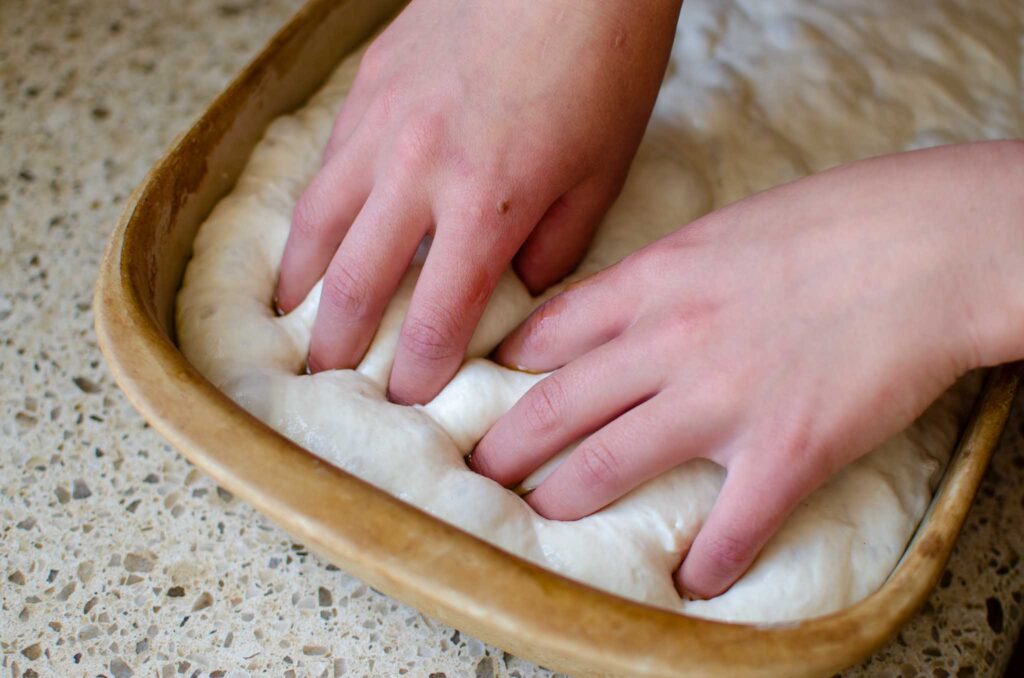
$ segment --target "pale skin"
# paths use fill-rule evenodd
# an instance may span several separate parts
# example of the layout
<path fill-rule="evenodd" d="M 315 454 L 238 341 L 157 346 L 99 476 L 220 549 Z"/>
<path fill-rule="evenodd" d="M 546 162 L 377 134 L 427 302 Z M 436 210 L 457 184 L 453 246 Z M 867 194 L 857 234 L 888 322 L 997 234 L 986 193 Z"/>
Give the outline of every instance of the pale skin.
<path fill-rule="evenodd" d="M 594 512 L 643 482 L 689 459 L 708 458 L 728 470 L 721 494 L 675 575 L 681 592 L 698 597 L 717 596 L 740 577 L 795 505 L 842 467 L 902 429 L 964 371 L 1024 357 L 1024 143 L 1007 141 L 954 146 L 863 161 L 776 188 L 707 215 L 549 300 L 503 342 L 495 357 L 508 366 L 553 373 L 528 392 L 484 437 L 472 456 L 473 469 L 511 487 L 564 447 L 580 439 L 580 446 L 527 500 L 539 515 L 570 521 Z M 389 398 L 403 404 L 428 402 L 454 374 L 499 274 L 511 263 L 529 289 L 538 292 L 568 274 L 585 252 L 593 231 L 619 191 L 650 114 L 671 45 L 679 3 L 669 0 L 637 13 L 632 3 L 414 0 L 370 48 L 332 134 L 321 169 L 298 203 L 282 265 L 277 301 L 285 312 L 295 307 L 322 275 L 326 281 L 308 359 L 312 371 L 355 367 L 421 238 L 433 234 L 432 246 L 405 319 L 389 384 Z"/>
<path fill-rule="evenodd" d="M 433 234 L 433 242 L 405 319 L 389 384 L 389 398 L 403 404 L 429 402 L 453 376 L 500 273 L 511 263 L 532 292 L 539 292 L 570 272 L 585 252 L 594 229 L 619 192 L 650 115 L 667 62 L 679 6 L 672 0 L 651 1 L 648 11 L 637 12 L 630 2 L 414 0 L 367 50 L 350 93 L 336 121 L 322 167 L 297 204 L 282 263 L 277 300 L 284 312 L 295 308 L 323 274 L 324 286 L 308 359 L 311 371 L 353 367 L 358 363 L 423 236 Z"/>

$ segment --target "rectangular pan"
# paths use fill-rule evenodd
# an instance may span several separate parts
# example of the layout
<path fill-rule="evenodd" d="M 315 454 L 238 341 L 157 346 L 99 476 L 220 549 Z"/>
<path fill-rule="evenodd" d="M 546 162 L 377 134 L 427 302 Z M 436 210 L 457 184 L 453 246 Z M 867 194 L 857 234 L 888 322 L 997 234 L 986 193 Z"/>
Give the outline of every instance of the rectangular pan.
<path fill-rule="evenodd" d="M 229 400 L 194 369 L 173 344 L 173 303 L 196 231 L 217 201 L 230 189 L 270 120 L 303 104 L 344 56 L 365 40 L 397 10 L 401 2 L 377 0 L 310 0 L 153 168 L 131 198 L 109 242 L 97 282 L 94 306 L 98 339 L 115 379 L 136 408 L 175 448 L 212 477 L 325 558 L 395 598 L 504 649 L 560 671 L 589 676 L 739 676 L 826 675 L 860 661 L 893 636 L 925 600 L 942 571 L 1006 419 L 1019 376 L 1015 367 L 993 369 L 929 510 L 900 564 L 882 588 L 859 604 L 829 616 L 786 625 L 755 626 L 702 620 L 649 607 L 569 580 L 506 553 L 419 510 L 322 461 L 274 432 Z"/>

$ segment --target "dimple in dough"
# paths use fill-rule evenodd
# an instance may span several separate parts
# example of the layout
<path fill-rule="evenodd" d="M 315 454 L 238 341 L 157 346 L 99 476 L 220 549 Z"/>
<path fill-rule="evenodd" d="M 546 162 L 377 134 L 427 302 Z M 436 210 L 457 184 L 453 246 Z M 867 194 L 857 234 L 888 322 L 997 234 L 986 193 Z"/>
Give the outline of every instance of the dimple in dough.
<path fill-rule="evenodd" d="M 537 516 L 518 495 L 468 470 L 462 458 L 501 415 L 542 376 L 513 372 L 482 358 L 538 304 L 511 272 L 504 273 L 469 347 L 469 359 L 443 391 L 425 407 L 401 407 L 385 401 L 384 392 L 399 328 L 419 270 L 418 262 L 408 272 L 359 368 L 305 376 L 303 369 L 319 295 L 319 285 L 295 312 L 276 318 L 270 306 L 294 202 L 317 168 L 331 125 L 356 71 L 359 55 L 349 57 L 304 108 L 273 122 L 233 191 L 217 205 L 198 234 L 177 303 L 178 338 L 183 352 L 202 373 L 248 411 L 329 462 L 497 546 L 577 580 L 650 604 L 713 619 L 755 622 L 787 621 L 828 613 L 852 604 L 877 589 L 898 561 L 926 508 L 978 384 L 976 375 L 962 381 L 910 428 L 842 471 L 799 506 L 742 579 L 723 595 L 708 601 L 681 601 L 670 577 L 712 506 L 725 472 L 706 460 L 691 461 L 651 481 L 596 514 L 574 522 L 555 522 Z M 1022 136 L 1016 66 L 1020 51 L 1008 12 L 1023 20 L 1021 8 L 992 3 L 961 10 L 957 3 L 796 2 L 689 2 L 683 10 L 668 75 L 624 191 L 600 229 L 574 280 L 596 271 L 714 208 L 784 181 L 860 157 L 961 140 Z M 534 487 L 550 465 L 524 483 Z"/>

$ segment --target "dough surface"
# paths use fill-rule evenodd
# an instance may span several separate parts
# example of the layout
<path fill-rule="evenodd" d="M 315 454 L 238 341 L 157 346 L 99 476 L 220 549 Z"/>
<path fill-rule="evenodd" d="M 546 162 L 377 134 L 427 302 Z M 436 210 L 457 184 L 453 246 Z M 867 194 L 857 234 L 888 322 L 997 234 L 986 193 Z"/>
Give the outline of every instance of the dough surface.
<path fill-rule="evenodd" d="M 699 529 L 721 486 L 724 471 L 708 461 L 691 461 L 656 479 L 592 516 L 566 524 L 537 517 L 519 496 L 468 470 L 462 458 L 483 434 L 541 376 L 512 372 L 482 358 L 538 304 L 511 272 L 505 272 L 470 346 L 469 359 L 437 398 L 422 408 L 388 404 L 383 393 L 400 325 L 419 267 L 410 269 L 362 363 L 354 370 L 302 374 L 320 286 L 291 315 L 275 317 L 270 304 L 293 205 L 317 167 L 333 121 L 358 65 L 358 53 L 347 59 L 305 107 L 272 123 L 232 193 L 218 204 L 200 230 L 177 302 L 178 341 L 186 356 L 206 377 L 252 414 L 317 455 L 430 513 L 513 553 L 570 577 L 639 601 L 703 617 L 750 622 L 786 621 L 825 614 L 852 604 L 877 589 L 896 565 L 931 498 L 979 383 L 976 374 L 960 382 L 911 427 L 847 468 L 800 505 L 744 577 L 726 593 L 710 601 L 681 601 L 670 576 Z M 1017 36 L 1024 9 L 1011 3 L 889 3 L 812 0 L 765 3 L 686 2 L 667 77 L 623 194 L 608 215 L 574 280 L 596 271 L 703 213 L 784 181 L 867 156 L 957 141 L 1023 136 Z"/>

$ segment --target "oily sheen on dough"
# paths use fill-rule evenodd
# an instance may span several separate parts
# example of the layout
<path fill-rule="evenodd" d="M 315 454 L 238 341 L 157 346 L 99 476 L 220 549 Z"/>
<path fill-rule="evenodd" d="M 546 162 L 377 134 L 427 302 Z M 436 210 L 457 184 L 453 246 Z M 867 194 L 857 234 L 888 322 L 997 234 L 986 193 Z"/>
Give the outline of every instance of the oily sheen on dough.
<path fill-rule="evenodd" d="M 201 228 L 176 306 L 180 347 L 200 371 L 239 404 L 286 436 L 330 462 L 456 526 L 554 571 L 638 601 L 709 618 L 756 622 L 786 621 L 824 614 L 854 603 L 878 588 L 899 560 L 929 501 L 978 384 L 976 377 L 965 379 L 910 428 L 844 470 L 800 505 L 745 576 L 725 594 L 708 601 L 681 601 L 670 576 L 702 524 L 721 486 L 725 471 L 705 460 L 689 462 L 643 486 L 596 514 L 575 522 L 553 522 L 535 515 L 519 496 L 468 470 L 462 460 L 489 427 L 541 376 L 512 372 L 482 358 L 538 304 L 510 271 L 504 275 L 470 346 L 469 359 L 442 393 L 423 408 L 389 404 L 383 396 L 398 331 L 419 267 L 410 269 L 359 369 L 304 375 L 303 368 L 320 287 L 291 315 L 274 317 L 271 301 L 294 202 L 317 168 L 332 123 L 357 68 L 359 54 L 349 57 L 305 107 L 272 123 L 233 192 L 220 202 Z M 835 1 L 716 2 L 686 2 L 668 72 L 654 114 L 623 194 L 606 219 L 575 279 L 593 272 L 706 212 L 776 184 L 864 156 L 964 140 L 1021 136 L 1018 33 L 1023 11 L 1009 3 Z"/>

